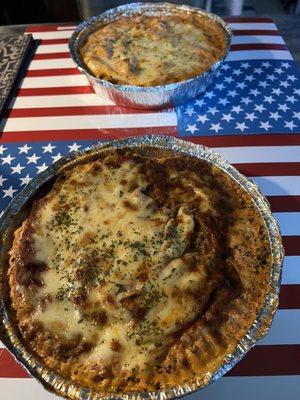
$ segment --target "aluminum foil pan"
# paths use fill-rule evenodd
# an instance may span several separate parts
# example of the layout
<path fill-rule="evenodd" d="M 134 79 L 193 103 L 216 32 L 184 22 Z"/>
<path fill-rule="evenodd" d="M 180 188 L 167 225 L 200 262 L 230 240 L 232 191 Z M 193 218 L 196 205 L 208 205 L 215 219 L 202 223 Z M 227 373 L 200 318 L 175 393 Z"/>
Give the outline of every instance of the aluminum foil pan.
<path fill-rule="evenodd" d="M 198 96 L 206 90 L 216 77 L 216 73 L 222 64 L 229 51 L 232 34 L 228 25 L 218 16 L 199 9 L 184 5 L 176 5 L 168 3 L 132 3 L 108 10 L 81 23 L 76 29 L 71 37 L 69 44 L 70 53 L 73 60 L 80 71 L 86 74 L 96 93 L 103 98 L 110 100 L 119 105 L 127 107 L 143 109 L 153 109 L 170 107 L 184 103 Z M 196 14 L 204 16 L 215 24 L 219 24 L 224 30 L 225 35 L 227 39 L 227 48 L 225 56 L 211 66 L 208 71 L 190 79 L 176 83 L 158 86 L 147 87 L 123 85 L 117 85 L 101 79 L 95 78 L 90 72 L 82 60 L 78 50 L 87 36 L 99 28 L 106 25 L 122 16 L 132 16 L 138 14 L 142 14 L 150 16 L 189 14 Z"/>
<path fill-rule="evenodd" d="M 263 337 L 269 329 L 278 305 L 282 263 L 284 254 L 278 225 L 271 213 L 268 202 L 254 183 L 241 174 L 222 157 L 210 149 L 171 137 L 153 135 L 149 136 L 134 137 L 100 144 L 84 152 L 75 152 L 56 162 L 30 182 L 12 201 L 0 220 L 1 247 L 0 252 L 0 338 L 15 357 L 44 387 L 61 396 L 76 400 L 104 400 L 113 399 L 136 400 L 148 399 L 157 400 L 177 398 L 202 388 L 221 377 L 235 365 L 259 339 Z M 196 378 L 192 383 L 154 392 L 122 394 L 115 396 L 107 396 L 98 394 L 90 389 L 77 386 L 73 383 L 57 375 L 40 362 L 23 341 L 14 320 L 14 315 L 10 307 L 7 273 L 8 265 L 8 252 L 12 245 L 14 231 L 26 217 L 36 194 L 40 192 L 45 185 L 49 185 L 62 170 L 93 159 L 99 154 L 109 148 L 142 148 L 148 146 L 161 149 L 170 149 L 177 153 L 179 152 L 187 156 L 199 158 L 219 167 L 242 187 L 251 194 L 254 203 L 265 222 L 268 231 L 270 248 L 273 260 L 270 276 L 270 289 L 266 296 L 264 304 L 257 318 L 247 333 L 231 353 L 227 355 L 221 367 L 213 373 L 207 373 L 206 377 L 201 380 Z"/>

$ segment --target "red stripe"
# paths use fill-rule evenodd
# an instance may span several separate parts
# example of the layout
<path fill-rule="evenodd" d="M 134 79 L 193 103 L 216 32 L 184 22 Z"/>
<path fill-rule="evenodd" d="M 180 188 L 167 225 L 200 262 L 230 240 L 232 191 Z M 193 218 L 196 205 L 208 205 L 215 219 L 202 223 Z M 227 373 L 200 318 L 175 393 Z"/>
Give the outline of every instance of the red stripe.
<path fill-rule="evenodd" d="M 233 29 L 232 31 L 234 36 L 252 36 L 256 35 L 273 36 L 280 36 L 280 34 L 278 30 L 245 30 Z M 66 41 L 65 43 L 67 43 Z"/>
<path fill-rule="evenodd" d="M 271 206 L 272 212 L 300 212 L 300 196 L 268 196 L 267 198 Z"/>
<path fill-rule="evenodd" d="M 8 143 L 28 141 L 29 136 L 31 142 L 40 141 L 61 141 L 74 140 L 75 137 L 78 140 L 95 140 L 118 139 L 126 137 L 150 134 L 157 134 L 159 128 L 159 134 L 166 135 L 176 136 L 177 129 L 176 126 L 170 126 L 168 127 L 151 127 L 129 128 L 119 129 L 121 128 L 103 129 L 100 130 L 96 129 L 62 130 L 27 131 L 9 132 L 3 132 L 1 135 L 1 143 Z"/>
<path fill-rule="evenodd" d="M 57 39 L 41 39 L 40 41 L 40 45 L 47 45 L 64 44 L 68 44 L 70 39 L 68 38 L 59 38 Z"/>
<path fill-rule="evenodd" d="M 69 87 L 65 87 L 33 88 L 22 88 L 18 90 L 17 95 L 20 96 L 39 96 L 58 95 L 77 94 L 94 93 L 93 87 L 89 86 L 71 86 Z"/>
<path fill-rule="evenodd" d="M 33 60 L 42 60 L 55 59 L 59 59 L 70 58 L 70 53 L 68 52 L 56 52 L 52 53 L 48 53 L 42 54 L 39 53 L 34 55 Z"/>
<path fill-rule="evenodd" d="M 261 345 L 255 347 L 249 351 L 243 359 L 230 371 L 225 375 L 230 376 L 250 376 L 283 375 L 295 375 L 300 374 L 300 345 Z M 30 378 L 30 375 L 16 362 L 14 358 L 7 349 L 3 349 L 0 358 L 0 378 Z"/>
<path fill-rule="evenodd" d="M 62 25 L 33 25 L 29 26 L 26 28 L 26 32 L 32 32 L 30 33 L 39 32 L 54 32 L 58 31 L 57 27 L 66 27 L 68 31 L 69 27 L 69 26 L 78 25 L 75 23 L 69 22 L 71 23 L 65 23 Z"/>
<path fill-rule="evenodd" d="M 249 43 L 251 44 L 232 44 L 230 48 L 230 51 L 252 50 L 287 50 L 287 47 L 283 44 L 275 44 L 257 43 L 253 44 Z"/>
<path fill-rule="evenodd" d="M 242 173 L 248 176 L 283 176 L 296 175 L 300 175 L 300 162 L 293 162 L 289 163 L 254 163 L 234 164 L 235 167 Z"/>
<path fill-rule="evenodd" d="M 145 114 L 153 112 L 152 110 L 148 110 L 136 109 L 125 108 L 113 105 L 108 105 L 106 106 L 83 106 L 61 107 L 38 108 L 14 109 L 8 110 L 6 114 L 5 113 L 5 118 L 15 118 L 34 117 L 69 116 L 92 115 L 121 114 Z"/>
<path fill-rule="evenodd" d="M 14 358 L 7 349 L 0 349 L 0 378 L 28 378 L 30 377 L 27 371 L 22 367 L 18 364 Z"/>
<path fill-rule="evenodd" d="M 254 22 L 261 23 L 273 23 L 273 19 L 266 17 L 245 17 L 231 16 L 230 16 L 222 18 L 227 22 L 236 23 L 256 23 Z"/>
<path fill-rule="evenodd" d="M 186 137 L 185 139 L 197 144 L 201 144 L 205 146 L 212 147 L 231 147 L 266 146 L 285 146 L 300 145 L 300 135 L 280 134 L 270 135 L 247 135 L 239 136 L 235 135 L 229 136 L 222 136 L 190 137 Z"/>
<path fill-rule="evenodd" d="M 296 375 L 300 374 L 300 345 L 263 345 L 259 346 L 256 346 L 251 350 L 247 354 L 233 369 L 226 374 L 228 376 L 256 376 L 279 375 Z"/>
<path fill-rule="evenodd" d="M 27 70 L 25 77 L 44 77 L 51 76 L 70 75 L 77 75 L 81 74 L 79 70 L 76 68 L 61 68 L 57 69 L 51 69 L 31 70 Z"/>
<path fill-rule="evenodd" d="M 296 256 L 300 255 L 300 236 L 285 236 L 281 239 L 283 239 L 283 242 L 285 250 L 286 256 Z M 300 292 L 299 294 L 299 299 L 300 297 Z"/>
<path fill-rule="evenodd" d="M 280 299 L 279 308 L 282 309 L 300 309 L 300 285 L 294 284 L 290 284 L 288 285 L 282 285 L 280 291 Z M 300 269 L 300 264 L 299 267 Z"/>

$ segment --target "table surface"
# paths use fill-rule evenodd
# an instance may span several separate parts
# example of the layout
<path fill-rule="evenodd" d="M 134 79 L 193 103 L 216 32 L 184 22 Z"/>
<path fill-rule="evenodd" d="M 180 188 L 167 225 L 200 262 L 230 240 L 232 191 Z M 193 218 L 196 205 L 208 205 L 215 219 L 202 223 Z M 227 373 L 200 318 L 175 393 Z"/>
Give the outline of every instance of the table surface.
<path fill-rule="evenodd" d="M 188 129 L 188 137 L 179 130 L 179 117 L 175 110 L 151 111 L 141 114 L 119 108 L 106 99 L 96 96 L 84 76 L 74 69 L 66 47 L 71 33 L 70 27 L 35 26 L 28 29 L 36 39 L 44 41 L 40 44 L 19 88 L 17 95 L 10 103 L 6 117 L 0 121 L 0 199 L 5 207 L 17 191 L 33 177 L 62 156 L 74 150 L 81 149 L 99 140 L 154 133 L 175 135 L 215 149 L 242 172 L 257 182 L 271 204 L 272 210 L 280 225 L 286 252 L 282 281 L 280 305 L 269 334 L 253 348 L 239 364 L 224 377 L 202 391 L 189 396 L 184 400 L 283 400 L 298 400 L 300 388 L 300 185 L 300 130 L 278 131 L 275 136 L 269 132 L 243 132 L 243 127 L 233 136 L 236 126 L 228 136 L 211 134 L 212 128 L 207 131 L 205 136 L 193 135 L 193 129 Z M 288 51 L 284 49 L 281 38 L 274 33 L 273 49 L 280 51 L 263 53 L 274 54 L 275 62 L 282 64 L 274 73 L 279 79 L 274 78 L 263 59 L 259 58 L 263 52 L 250 46 L 251 56 L 259 59 L 244 58 L 244 49 L 232 50 L 229 72 L 223 71 L 224 83 L 216 89 L 219 97 L 205 94 L 205 103 L 209 109 L 209 123 L 217 133 L 217 124 L 211 124 L 215 111 L 211 106 L 213 101 L 228 96 L 230 103 L 221 107 L 234 113 L 234 127 L 241 112 L 238 106 L 240 99 L 243 110 L 253 107 L 258 124 L 270 118 L 271 125 L 278 125 L 276 119 L 281 118 L 290 127 L 293 121 L 299 129 L 297 108 L 300 98 L 299 72 L 295 70 Z M 0 342 L 0 398 L 11 400 L 59 400 L 56 396 L 43 390 L 13 359 Z M 300 66 L 300 30 L 299 17 L 289 16 L 272 17 Z M 237 33 L 235 38 L 251 44 L 261 34 L 255 22 L 271 25 L 271 31 L 276 29 L 269 21 L 259 21 L 253 18 L 243 22 L 244 30 L 253 31 L 253 37 L 245 39 Z M 0 27 L 0 33 L 24 33 L 25 26 Z M 184 113 L 188 116 L 203 112 L 199 102 L 194 110 L 185 105 Z M 277 112 L 269 114 L 269 110 L 261 113 L 262 109 L 267 110 L 272 101 L 269 95 L 274 90 L 273 107 L 278 104 L 279 116 Z M 242 89 L 242 77 L 255 75 L 251 92 L 249 83 Z M 236 66 L 237 60 L 250 60 L 242 66 L 242 72 Z M 267 73 L 271 78 L 269 84 L 262 86 Z M 245 125 L 249 126 L 254 113 L 249 114 Z M 58 53 L 48 49 L 53 43 Z M 233 94 L 232 88 L 238 89 L 239 96 Z M 199 129 L 202 122 L 198 119 L 197 124 Z M 257 81 L 262 89 L 257 90 Z M 219 122 L 225 123 L 221 116 Z M 264 68 L 256 68 L 258 64 Z"/>
<path fill-rule="evenodd" d="M 266 15 L 273 19 L 285 41 L 297 64 L 300 66 L 300 15 Z M 25 31 L 26 25 L 13 25 L 9 26 L 0 26 L 0 33 L 22 33 Z M 50 23 L 46 25 L 51 25 Z"/>

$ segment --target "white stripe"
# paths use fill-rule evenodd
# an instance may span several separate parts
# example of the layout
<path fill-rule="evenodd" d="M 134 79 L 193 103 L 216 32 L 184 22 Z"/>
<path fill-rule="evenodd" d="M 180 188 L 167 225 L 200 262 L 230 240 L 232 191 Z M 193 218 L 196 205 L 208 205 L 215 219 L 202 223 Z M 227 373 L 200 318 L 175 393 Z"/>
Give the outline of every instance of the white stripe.
<path fill-rule="evenodd" d="M 36 88 L 59 87 L 82 86 L 89 86 L 89 82 L 85 75 L 82 74 L 78 75 L 67 75 L 61 76 L 39 77 L 26 77 L 21 83 L 19 87 L 22 88 Z"/>
<path fill-rule="evenodd" d="M 287 236 L 300 235 L 300 212 L 277 212 L 272 214 L 274 215 L 274 216 L 278 222 L 281 230 L 281 234 L 285 236 Z"/>
<path fill-rule="evenodd" d="M 299 398 L 300 376 L 260 376 L 258 377 L 225 377 L 220 379 L 206 388 L 184 398 L 184 400 L 264 400 L 281 400 L 285 399 L 292 400 L 296 400 Z"/>
<path fill-rule="evenodd" d="M 39 45 L 36 51 L 36 54 L 45 54 L 54 53 L 65 52 L 69 51 L 68 44 L 52 44 L 50 45 Z"/>
<path fill-rule="evenodd" d="M 31 34 L 32 35 L 34 39 L 38 40 L 39 39 L 53 39 L 70 38 L 73 32 L 73 30 L 66 30 L 62 31 L 58 31 L 42 32 L 27 32 L 27 34 Z"/>
<path fill-rule="evenodd" d="M 266 36 L 260 35 L 245 35 L 243 36 L 233 36 L 232 40 L 232 44 L 258 44 L 262 43 L 267 44 L 286 44 L 281 36 L 277 36 L 265 35 Z M 51 47 L 49 46 L 39 46 L 39 48 L 46 47 Z"/>
<path fill-rule="evenodd" d="M 284 265 L 282 273 L 282 284 L 300 284 L 300 256 L 286 256 L 284 260 Z"/>
<path fill-rule="evenodd" d="M 38 131 L 46 129 L 54 130 L 65 129 L 82 129 L 97 128 L 101 129 L 120 128 L 150 127 L 171 126 L 177 126 L 176 112 L 161 112 L 163 113 L 135 114 L 109 115 L 90 115 L 47 117 L 40 117 L 10 118 L 7 120 L 2 120 L 0 124 L 0 129 L 4 127 L 4 132 L 25 131 Z"/>
<path fill-rule="evenodd" d="M 291 54 L 288 50 L 242 50 L 238 51 L 231 51 L 227 57 L 226 61 L 252 60 L 258 59 L 279 60 L 292 60 L 293 58 Z"/>
<path fill-rule="evenodd" d="M 296 195 L 300 195 L 300 176 L 270 176 L 266 177 L 256 177 L 250 178 L 258 184 L 260 188 L 266 196 L 277 196 Z"/>
<path fill-rule="evenodd" d="M 272 147 L 268 146 L 258 146 L 252 147 L 228 147 L 214 148 L 217 152 L 223 155 L 229 162 L 234 163 L 247 163 L 288 162 L 300 162 L 300 146 L 276 146 Z"/>
<path fill-rule="evenodd" d="M 5 348 L 5 346 L 1 341 L 0 339 L 0 349 L 3 348 Z"/>
<path fill-rule="evenodd" d="M 37 70 L 52 69 L 69 68 L 73 68 L 76 66 L 71 58 L 65 58 L 61 59 L 57 58 L 56 59 L 38 60 L 32 60 L 28 68 L 28 70 Z"/>
<path fill-rule="evenodd" d="M 294 344 L 300 344 L 300 310 L 292 309 L 294 310 L 278 310 L 276 313 L 270 330 L 262 340 L 257 343 L 260 345 L 271 345 Z"/>
<path fill-rule="evenodd" d="M 61 398 L 51 393 L 44 389 L 42 385 L 38 383 L 35 379 L 27 378 L 0 378 L 0 387 L 1 399 L 6 400 L 62 400 Z"/>
<path fill-rule="evenodd" d="M 67 30 L 73 30 L 77 27 L 75 25 L 73 26 L 58 26 L 57 29 L 58 31 Z"/>
<path fill-rule="evenodd" d="M 228 23 L 228 25 L 232 28 L 230 29 L 239 30 L 273 30 L 277 31 L 277 28 L 275 24 L 273 23 L 253 23 L 244 22 L 240 23 Z"/>
<path fill-rule="evenodd" d="M 92 93 L 88 94 L 61 95 L 39 96 L 19 96 L 13 99 L 10 104 L 9 108 L 17 109 L 28 108 L 44 108 L 61 107 L 84 106 L 111 105 L 114 105 L 113 101 L 102 97 Z"/>

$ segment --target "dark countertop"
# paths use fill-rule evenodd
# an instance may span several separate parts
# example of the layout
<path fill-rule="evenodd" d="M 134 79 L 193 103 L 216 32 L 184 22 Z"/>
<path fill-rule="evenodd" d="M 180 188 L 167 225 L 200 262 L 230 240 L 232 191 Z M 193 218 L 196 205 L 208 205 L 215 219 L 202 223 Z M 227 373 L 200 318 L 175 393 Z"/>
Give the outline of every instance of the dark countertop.
<path fill-rule="evenodd" d="M 278 28 L 295 60 L 299 67 L 300 65 L 300 15 L 264 15 L 264 17 L 271 17 L 274 21 Z M 13 25 L 11 26 L 0 26 L 0 34 L 3 33 L 23 33 L 26 27 L 25 25 Z"/>

